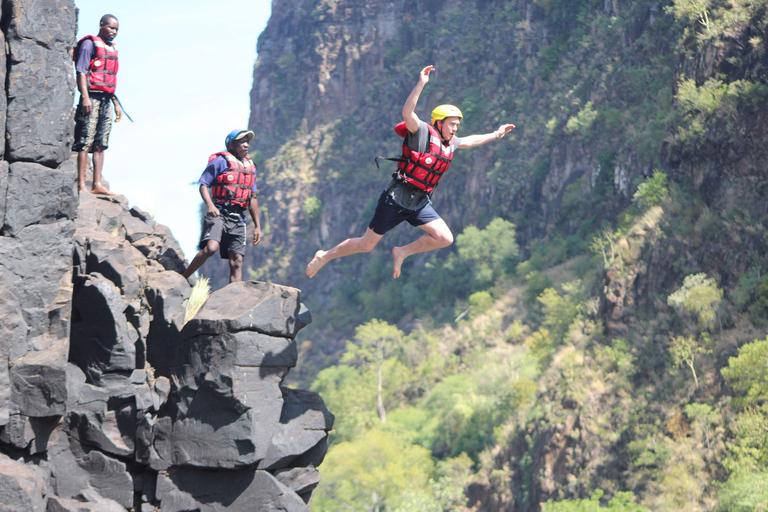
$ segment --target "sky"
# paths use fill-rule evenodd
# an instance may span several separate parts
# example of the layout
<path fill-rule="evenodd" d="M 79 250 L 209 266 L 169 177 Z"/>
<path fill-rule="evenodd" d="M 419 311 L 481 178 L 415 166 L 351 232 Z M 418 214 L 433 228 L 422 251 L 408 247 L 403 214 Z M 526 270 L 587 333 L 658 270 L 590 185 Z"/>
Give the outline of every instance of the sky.
<path fill-rule="evenodd" d="M 271 12 L 271 0 L 74 0 L 79 12 L 77 38 L 98 33 L 100 16 L 109 13 L 119 18 L 119 32 L 114 41 L 118 48 L 120 65 L 116 93 L 133 123 L 126 118 L 113 125 L 103 169 L 103 176 L 112 191 L 125 196 L 129 203 L 153 214 L 156 221 L 170 227 L 189 261 L 195 254 L 200 232 L 198 211 L 201 202 L 197 181 L 211 154 L 224 149 L 224 139 L 231 130 L 247 128 L 257 39 L 266 26 Z"/>

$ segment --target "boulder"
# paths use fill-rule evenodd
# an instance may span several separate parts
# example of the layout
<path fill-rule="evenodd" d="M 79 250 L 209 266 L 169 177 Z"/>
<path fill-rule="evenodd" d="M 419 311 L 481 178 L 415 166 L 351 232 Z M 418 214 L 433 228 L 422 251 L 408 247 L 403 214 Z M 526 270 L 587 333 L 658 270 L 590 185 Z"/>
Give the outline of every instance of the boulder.
<path fill-rule="evenodd" d="M 19 414 L 12 414 L 9 422 L 0 434 L 0 441 L 11 445 L 22 450 L 28 449 L 29 453 L 34 454 L 42 453 L 47 451 L 49 442 L 56 442 L 58 432 L 57 428 L 60 422 L 60 417 L 36 418 L 32 418 Z"/>
<path fill-rule="evenodd" d="M 45 479 L 33 467 L 12 459 L 0 452 L 0 509 L 4 512 L 45 512 L 45 503 L 43 495 L 46 489 Z"/>
<path fill-rule="evenodd" d="M 68 433 L 83 444 L 114 455 L 123 456 L 132 456 L 134 452 L 134 442 L 133 437 L 136 431 L 135 418 L 135 412 L 127 406 L 117 411 L 108 411 L 103 415 L 86 410 L 81 412 L 73 411 L 68 414 Z"/>
<path fill-rule="evenodd" d="M 92 490 L 86 490 L 78 496 L 79 500 L 61 498 L 54 496 L 50 496 L 48 500 L 46 512 L 125 512 L 125 508 L 115 501 L 102 497 L 96 492 Z M 81 499 L 88 501 L 80 501 Z"/>
<path fill-rule="evenodd" d="M 61 279 L 70 272 L 72 260 L 74 225 L 71 221 L 63 220 L 49 224 L 28 226 L 14 236 L 0 236 L 0 278 L 7 287 L 14 290 L 19 299 L 22 311 L 34 317 L 34 309 L 40 309 L 46 311 L 56 303 Z M 46 320 L 40 332 L 46 332 L 49 322 Z"/>
<path fill-rule="evenodd" d="M 122 225 L 125 230 L 125 236 L 127 240 L 133 244 L 136 241 L 154 234 L 155 228 L 154 222 L 150 223 L 146 222 L 141 216 L 131 214 L 136 210 L 132 209 L 129 214 L 122 217 Z"/>
<path fill-rule="evenodd" d="M 78 197 L 76 185 L 77 170 L 74 161 L 69 158 L 58 169 L 51 169 L 39 164 L 27 162 L 18 162 L 11 164 L 8 179 L 8 192 L 6 202 L 6 212 L 1 231 L 7 235 L 14 235 L 25 227 L 35 224 L 46 224 L 65 219 L 74 219 L 77 211 Z"/>
<path fill-rule="evenodd" d="M 21 413 L 30 417 L 60 416 L 66 413 L 67 391 L 67 355 L 69 351 L 69 344 L 67 339 L 54 340 L 45 350 L 31 351 L 15 363 L 10 372 L 11 386 L 11 400 Z"/>
<path fill-rule="evenodd" d="M 117 287 L 98 273 L 92 273 L 84 278 L 73 298 L 73 306 L 75 313 L 75 320 L 72 325 L 71 338 L 70 361 L 76 364 L 87 374 L 93 370 L 100 373 L 119 370 L 132 371 L 136 366 L 136 342 L 139 337 L 138 332 L 127 320 L 125 314 L 128 305 Z"/>
<path fill-rule="evenodd" d="M 167 476 L 161 475 L 158 479 L 158 498 L 161 504 L 160 512 L 178 512 L 194 510 L 202 512 L 250 512 L 258 510 L 260 512 L 308 512 L 308 507 L 299 496 L 267 472 L 248 470 L 236 471 L 177 468 L 169 471 Z"/>
<path fill-rule="evenodd" d="M 27 353 L 28 347 L 26 338 L 27 332 L 27 327 L 22 314 L 19 300 L 14 290 L 6 286 L 4 281 L 0 281 L 0 426 L 7 424 L 9 420 L 10 408 L 10 380 L 9 367 L 10 361 L 18 359 Z"/>
<path fill-rule="evenodd" d="M 139 280 L 140 271 L 145 265 L 145 259 L 141 253 L 127 242 L 115 235 L 113 236 L 106 233 L 96 234 L 89 239 L 88 249 L 86 253 L 86 273 L 99 273 L 114 283 L 121 291 L 127 301 L 133 301 L 141 296 L 141 284 Z"/>
<path fill-rule="evenodd" d="M 150 459 L 153 469 L 166 469 L 172 466 L 185 465 L 214 468 L 233 468 L 255 464 L 266 456 L 270 439 L 277 429 L 282 407 L 282 394 L 279 387 L 285 375 L 285 370 L 269 368 L 265 369 L 236 367 L 228 374 L 212 371 L 205 375 L 198 388 L 194 389 L 195 382 L 192 376 L 175 376 L 173 380 L 190 384 L 176 391 L 182 397 L 193 397 L 175 404 L 177 408 L 158 418 L 154 425 L 145 425 L 139 437 L 145 439 L 144 445 L 150 452 L 143 457 Z"/>
<path fill-rule="evenodd" d="M 155 227 L 155 233 L 161 237 L 163 244 L 158 261 L 167 270 L 183 273 L 187 269 L 187 264 L 182 250 L 178 242 L 172 234 L 169 228 L 165 225 L 157 224 Z"/>
<path fill-rule="evenodd" d="M 145 292 L 148 304 L 153 316 L 146 342 L 147 360 L 155 369 L 159 375 L 169 376 L 169 368 L 181 365 L 182 361 L 178 348 L 181 341 L 180 332 L 182 327 L 186 304 L 189 298 L 191 291 L 189 284 L 183 276 L 173 271 L 164 271 L 146 274 L 146 285 Z"/>
<path fill-rule="evenodd" d="M 296 493 L 308 504 L 314 491 L 319 483 L 320 477 L 319 472 L 313 467 L 301 467 L 299 468 L 294 468 L 278 470 L 274 472 L 275 478 L 281 483 Z"/>
<path fill-rule="evenodd" d="M 189 337 L 201 334 L 217 334 L 249 330 L 272 336 L 294 339 L 299 330 L 306 325 L 298 318 L 301 307 L 299 289 L 268 283 L 252 281 L 244 281 L 230 284 L 213 293 L 194 319 L 190 320 L 184 328 L 184 336 Z"/>
<path fill-rule="evenodd" d="M 76 23 L 76 12 L 73 0 L 9 0 L 4 2 L 3 24 L 8 27 L 5 33 L 8 57 L 7 77 L 5 81 L 8 95 L 6 129 L 6 160 L 36 162 L 54 169 L 71 156 L 70 146 L 74 127 L 73 105 L 74 101 L 74 79 L 71 59 Z"/>
<path fill-rule="evenodd" d="M 133 506 L 133 496 L 134 488 L 131 476 L 127 471 L 125 464 L 98 451 L 85 448 L 75 439 L 61 434 L 58 443 L 49 448 L 48 457 L 50 462 L 52 494 L 65 499 L 75 499 L 82 502 L 100 502 L 100 498 L 110 499 L 129 509 Z"/>
<path fill-rule="evenodd" d="M 315 467 L 321 464 L 327 450 L 327 435 L 333 426 L 334 416 L 328 411 L 319 395 L 313 392 L 286 388 L 281 388 L 284 402 L 281 414 L 279 427 L 272 438 L 266 455 L 259 465 L 259 469 L 273 470 L 294 466 L 310 465 Z"/>
<path fill-rule="evenodd" d="M 126 508 L 131 508 L 133 504 L 133 481 L 123 462 L 113 459 L 98 451 L 94 450 L 85 454 L 78 460 L 78 464 L 88 475 L 88 484 L 102 496 L 113 500 Z"/>

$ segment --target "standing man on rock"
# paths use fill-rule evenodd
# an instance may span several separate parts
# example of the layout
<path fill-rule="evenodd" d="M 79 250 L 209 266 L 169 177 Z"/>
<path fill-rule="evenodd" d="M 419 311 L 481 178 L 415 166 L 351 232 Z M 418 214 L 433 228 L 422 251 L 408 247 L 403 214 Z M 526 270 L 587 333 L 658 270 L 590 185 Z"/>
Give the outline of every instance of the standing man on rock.
<path fill-rule="evenodd" d="M 453 241 L 453 236 L 447 225 L 432 207 L 431 196 L 439 181 L 450 165 L 454 149 L 476 147 L 501 138 L 516 127 L 512 124 L 503 124 L 493 132 L 481 135 L 471 135 L 459 138 L 455 134 L 463 117 L 461 111 L 453 105 L 440 105 L 432 111 L 431 126 L 420 120 L 414 111 L 421 92 L 429 80 L 429 74 L 436 69 L 430 65 L 421 70 L 417 84 L 406 101 L 402 111 L 404 121 L 395 128 L 396 133 L 404 138 L 402 156 L 396 160 L 398 165 L 392 179 L 380 196 L 374 215 L 365 234 L 358 238 L 347 239 L 328 251 L 318 250 L 305 272 L 311 278 L 327 263 L 334 259 L 362 252 L 370 252 L 387 232 L 405 220 L 427 233 L 406 246 L 393 248 L 393 279 L 400 276 L 402 263 L 408 256 L 449 246 Z"/>
<path fill-rule="evenodd" d="M 196 255 L 183 275 L 188 278 L 209 258 L 219 250 L 222 259 L 228 259 L 230 267 L 230 283 L 241 281 L 243 256 L 245 252 L 246 236 L 246 209 L 249 212 L 254 224 L 253 245 L 257 245 L 262 237 L 258 208 L 255 166 L 248 153 L 250 140 L 254 138 L 254 132 L 246 130 L 234 130 L 225 139 L 226 151 L 213 154 L 199 181 L 200 185 L 199 190 L 207 209 L 199 245 L 200 252 Z"/>
<path fill-rule="evenodd" d="M 117 18 L 109 13 L 100 19 L 100 29 L 97 36 L 86 36 L 78 42 L 74 55 L 76 72 L 77 86 L 81 96 L 76 115 L 75 140 L 72 149 L 78 153 L 78 191 L 86 191 L 85 176 L 88 165 L 88 152 L 92 153 L 93 165 L 93 180 L 91 192 L 97 194 L 115 195 L 101 184 L 104 156 L 112 126 L 113 108 L 116 122 L 121 121 L 123 113 L 119 103 L 115 96 L 116 80 L 118 69 L 118 52 L 112 42 L 118 33 L 119 26 Z"/>

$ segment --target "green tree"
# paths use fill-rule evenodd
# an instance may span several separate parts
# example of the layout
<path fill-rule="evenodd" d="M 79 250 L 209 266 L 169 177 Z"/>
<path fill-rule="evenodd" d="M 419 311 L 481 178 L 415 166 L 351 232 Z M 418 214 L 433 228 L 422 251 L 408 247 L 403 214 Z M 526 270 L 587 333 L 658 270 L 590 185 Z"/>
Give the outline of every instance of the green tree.
<path fill-rule="evenodd" d="M 737 400 L 741 404 L 755 404 L 768 398 L 768 341 L 768 337 L 762 340 L 756 340 L 741 347 L 738 356 L 729 358 L 728 367 L 721 370 L 723 376 L 737 393 L 745 395 Z"/>
<path fill-rule="evenodd" d="M 379 429 L 374 429 L 364 433 L 354 440 L 341 443 L 330 449 L 323 463 L 323 485 L 320 486 L 312 504 L 312 510 L 316 512 L 335 512 L 339 510 L 376 511 L 397 507 L 400 500 L 410 492 L 416 492 L 427 487 L 428 481 L 434 467 L 429 451 L 423 447 L 405 443 L 390 432 Z"/>
<path fill-rule="evenodd" d="M 516 234 L 514 224 L 501 218 L 495 218 L 482 231 L 474 226 L 467 226 L 462 233 L 458 235 L 456 241 L 459 256 L 462 260 L 471 264 L 476 282 L 482 286 L 488 285 L 506 273 L 510 265 L 514 262 L 518 255 L 519 249 L 515 240 Z"/>
<path fill-rule="evenodd" d="M 336 418 L 334 424 L 334 435 L 330 438 L 333 443 L 351 440 L 377 423 L 377 414 L 370 406 L 376 399 L 376 388 L 372 373 L 361 375 L 356 369 L 345 365 L 328 367 L 318 373 L 310 388 L 321 395 L 328 409 L 336 413 Z"/>
<path fill-rule="evenodd" d="M 668 180 L 666 174 L 656 169 L 651 176 L 638 186 L 637 190 L 633 196 L 633 201 L 642 208 L 648 208 L 658 206 L 667 198 L 669 193 L 668 186 Z"/>
<path fill-rule="evenodd" d="M 634 494 L 631 492 L 618 492 L 605 507 L 600 507 L 600 500 L 605 492 L 599 489 L 594 491 L 592 495 L 589 499 L 577 500 L 565 500 L 557 502 L 550 500 L 542 505 L 541 512 L 593 512 L 598 510 L 608 512 L 648 512 L 647 508 L 634 503 Z"/>
<path fill-rule="evenodd" d="M 381 423 L 386 423 L 386 410 L 384 406 L 382 393 L 383 385 L 383 372 L 385 361 L 394 355 L 395 351 L 400 347 L 404 334 L 396 327 L 378 319 L 374 319 L 357 327 L 355 338 L 356 343 L 348 342 L 344 354 L 341 359 L 341 363 L 348 363 L 357 366 L 369 366 L 375 371 L 377 378 L 377 409 Z"/>
<path fill-rule="evenodd" d="M 718 511 L 723 512 L 768 512 L 768 471 L 756 471 L 756 472 L 739 475 L 731 478 L 723 487 L 718 496 L 720 501 Z"/>
<path fill-rule="evenodd" d="M 714 280 L 703 273 L 692 275 L 685 277 L 682 287 L 669 296 L 667 302 L 671 306 L 683 309 L 687 312 L 696 315 L 699 325 L 703 329 L 709 329 L 713 327 L 716 319 L 720 324 L 720 330 L 722 335 L 722 327 L 717 310 L 723 298 L 723 292 Z"/>
<path fill-rule="evenodd" d="M 758 471 L 764 471 L 768 464 L 768 404 L 760 407 L 749 406 L 737 416 L 730 426 L 732 435 L 727 443 L 728 456 L 723 459 L 723 466 L 733 475 L 751 474 Z"/>
<path fill-rule="evenodd" d="M 697 341 L 693 336 L 677 336 L 672 339 L 669 351 L 672 356 L 675 366 L 678 367 L 684 364 L 690 368 L 697 388 L 699 387 L 698 379 L 695 368 L 695 359 L 698 354 L 707 352 Z"/>

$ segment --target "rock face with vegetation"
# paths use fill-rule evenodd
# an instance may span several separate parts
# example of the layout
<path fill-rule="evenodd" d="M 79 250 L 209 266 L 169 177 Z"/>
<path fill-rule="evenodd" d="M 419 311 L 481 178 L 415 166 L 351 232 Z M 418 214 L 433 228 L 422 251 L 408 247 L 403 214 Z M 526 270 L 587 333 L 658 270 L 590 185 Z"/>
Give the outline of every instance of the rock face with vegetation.
<path fill-rule="evenodd" d="M 169 230 L 119 196 L 102 197 L 76 192 L 76 170 L 71 155 L 73 90 L 71 53 L 75 37 L 76 11 L 72 1 L 11 1 L 3 2 L 2 23 L 8 73 L 4 95 L 5 156 L 0 168 L 0 510 L 32 512 L 205 511 L 305 511 L 320 478 L 316 468 L 324 459 L 333 418 L 317 393 L 282 387 L 283 380 L 297 361 L 296 334 L 312 320 L 297 289 L 253 281 L 234 284 L 216 291 L 203 303 L 193 299 L 190 284 L 180 274 L 186 267 L 183 253 Z M 191 301 L 202 308 L 190 313 Z"/>
<path fill-rule="evenodd" d="M 766 76 L 767 3 L 741 1 L 480 0 L 467 2 L 306 0 L 274 3 L 272 20 L 259 39 L 250 128 L 256 131 L 265 238 L 245 263 L 259 276 L 300 286 L 318 321 L 300 334 L 301 380 L 322 394 L 338 418 L 324 470 L 329 479 L 312 502 L 316 510 L 358 509 L 389 510 L 575 511 L 583 509 L 693 511 L 759 510 L 768 503 L 766 378 L 768 302 Z M 310 281 L 302 272 L 315 251 L 363 233 L 391 169 L 376 170 L 374 156 L 397 156 L 400 142 L 391 130 L 420 69 L 430 63 L 437 68 L 416 109 L 423 120 L 436 103 L 456 103 L 465 114 L 459 134 L 488 132 L 506 120 L 518 125 L 509 138 L 472 150 L 460 150 L 433 201 L 457 236 L 455 247 L 407 260 L 400 280 L 391 280 L 391 247 L 413 240 L 419 233 L 407 226 L 392 231 L 371 254 L 332 261 Z M 212 274 L 223 282 L 225 267 Z"/>

